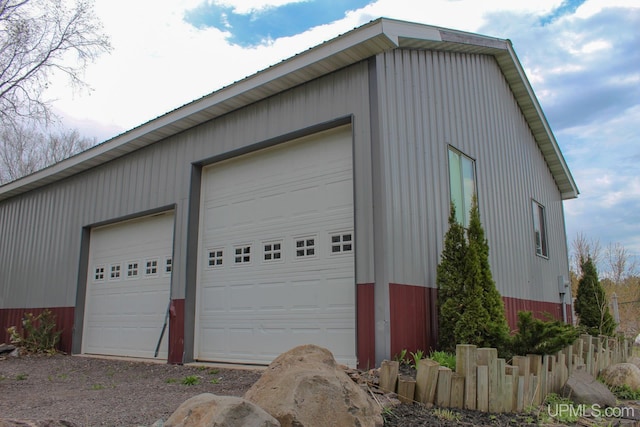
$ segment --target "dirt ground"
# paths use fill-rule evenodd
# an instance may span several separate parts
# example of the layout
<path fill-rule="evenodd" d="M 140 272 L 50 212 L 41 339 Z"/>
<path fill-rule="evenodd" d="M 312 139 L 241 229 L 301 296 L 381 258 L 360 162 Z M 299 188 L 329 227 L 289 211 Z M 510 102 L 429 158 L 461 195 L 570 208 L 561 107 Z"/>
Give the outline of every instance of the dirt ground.
<path fill-rule="evenodd" d="M 242 396 L 261 375 L 261 369 L 222 369 L 217 367 L 192 365 L 172 365 L 137 361 L 61 355 L 37 356 L 5 357 L 0 360 L 0 419 L 43 420 L 67 421 L 79 426 L 150 426 L 158 420 L 166 420 L 182 402 L 195 395 L 206 392 L 222 395 Z M 476 425 L 526 425 L 530 418 L 513 415 L 494 417 L 472 411 L 460 412 L 457 421 L 448 420 L 421 405 L 399 405 L 385 414 L 385 427 L 418 426 Z"/>
<path fill-rule="evenodd" d="M 56 425 L 87 426 L 150 426 L 158 420 L 166 421 L 178 406 L 189 398 L 204 392 L 232 396 L 242 396 L 261 375 L 263 369 L 225 369 L 211 365 L 175 365 L 138 361 L 59 355 L 43 356 L 0 357 L 0 425 L 15 425 L 7 419 L 65 421 Z M 448 426 L 523 426 L 538 425 L 536 414 L 487 414 L 475 411 L 431 409 L 419 404 L 404 404 L 384 413 L 385 427 Z"/>

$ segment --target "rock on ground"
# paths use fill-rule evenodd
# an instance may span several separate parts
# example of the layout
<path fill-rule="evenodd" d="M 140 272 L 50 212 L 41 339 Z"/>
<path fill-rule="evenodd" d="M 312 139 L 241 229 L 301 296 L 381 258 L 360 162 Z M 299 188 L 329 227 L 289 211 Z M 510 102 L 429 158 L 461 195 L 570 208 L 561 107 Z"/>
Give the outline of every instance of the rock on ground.
<path fill-rule="evenodd" d="M 219 396 L 209 393 L 204 393 L 193 397 L 181 404 L 178 408 L 162 426 L 167 427 L 280 427 L 280 423 L 274 418 L 262 409 L 254 404 L 239 397 Z"/>
<path fill-rule="evenodd" d="M 610 366 L 603 370 L 600 375 L 606 384 L 613 387 L 627 385 L 633 390 L 640 390 L 640 368 L 632 363 L 619 363 Z"/>
<path fill-rule="evenodd" d="M 260 378 L 245 394 L 245 398 L 263 408 L 280 422 L 282 427 L 341 426 L 379 427 L 383 425 L 382 411 L 361 387 L 355 384 L 337 364 L 331 352 L 326 349 L 313 345 L 303 345 L 282 354 L 274 360 Z"/>
<path fill-rule="evenodd" d="M 627 360 L 627 363 L 631 363 L 640 368 L 640 357 L 634 356 Z"/>
<path fill-rule="evenodd" d="M 589 405 L 597 404 L 603 407 L 612 407 L 616 405 L 616 398 L 610 390 L 603 384 L 595 379 L 594 377 L 583 370 L 575 370 L 562 388 L 562 396 L 571 399 L 574 403 Z"/>

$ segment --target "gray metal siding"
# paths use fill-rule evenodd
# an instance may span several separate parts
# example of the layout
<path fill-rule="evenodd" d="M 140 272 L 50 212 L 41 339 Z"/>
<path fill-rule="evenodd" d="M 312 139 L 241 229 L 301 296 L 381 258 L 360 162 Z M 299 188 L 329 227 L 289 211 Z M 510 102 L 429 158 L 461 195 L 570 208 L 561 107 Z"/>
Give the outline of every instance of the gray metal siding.
<path fill-rule="evenodd" d="M 499 290 L 504 296 L 543 301 L 558 302 L 557 275 L 568 275 L 563 212 L 561 195 L 507 83 L 493 57 L 480 55 L 412 50 L 397 50 L 378 55 L 376 68 L 379 108 L 381 197 L 385 211 L 381 214 L 384 253 L 376 254 L 376 261 L 386 263 L 386 282 L 435 287 L 436 271 L 447 225 L 449 200 L 449 177 L 447 151 L 449 144 L 475 160 L 481 217 L 489 243 L 492 271 Z M 535 255 L 531 213 L 532 197 L 546 207 L 550 258 L 545 259 Z"/>
<path fill-rule="evenodd" d="M 0 308 L 75 306 L 82 233 L 83 227 L 116 220 L 163 207 L 175 206 L 174 264 L 172 290 L 172 298 L 185 298 L 187 242 L 192 164 L 293 132 L 347 116 L 353 116 L 355 193 L 357 236 L 356 247 L 371 247 L 372 224 L 370 207 L 371 193 L 371 169 L 369 135 L 369 113 L 367 63 L 362 62 L 226 115 L 52 185 L 0 202 Z M 360 282 L 373 282 L 372 260 L 367 250 L 358 251 L 356 279 Z"/>

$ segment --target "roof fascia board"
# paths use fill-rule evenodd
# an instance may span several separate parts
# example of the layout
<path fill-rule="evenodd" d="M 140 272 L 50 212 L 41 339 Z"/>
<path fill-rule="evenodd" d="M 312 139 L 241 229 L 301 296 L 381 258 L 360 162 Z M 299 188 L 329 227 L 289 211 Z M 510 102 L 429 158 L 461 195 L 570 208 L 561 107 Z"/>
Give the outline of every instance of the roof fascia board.
<path fill-rule="evenodd" d="M 562 195 L 563 200 L 577 198 L 579 193 L 578 188 L 561 151 L 544 113 L 540 105 L 521 64 L 510 42 L 507 45 L 508 58 L 518 75 L 519 79 L 512 79 L 509 83 L 531 129 L 539 145 L 544 145 L 540 149 L 546 148 L 550 148 L 555 158 L 558 162 L 560 166 L 566 182 L 562 183 L 558 182 L 557 174 L 552 172 L 555 178 Z M 535 125 L 542 126 L 543 133 L 533 131 Z M 527 114 L 528 108 L 525 104 L 529 104 L 535 112 L 535 114 Z M 499 63 L 503 58 L 497 57 Z M 525 95 L 518 95 L 524 91 Z M 545 157 L 549 156 L 545 153 Z"/>

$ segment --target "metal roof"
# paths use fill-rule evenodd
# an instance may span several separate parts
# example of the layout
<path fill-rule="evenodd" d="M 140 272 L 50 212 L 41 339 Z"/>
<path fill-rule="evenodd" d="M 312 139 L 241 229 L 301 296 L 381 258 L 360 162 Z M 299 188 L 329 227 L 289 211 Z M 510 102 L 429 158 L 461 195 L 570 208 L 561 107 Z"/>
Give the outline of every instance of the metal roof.
<path fill-rule="evenodd" d="M 63 161 L 0 187 L 0 201 L 55 182 L 97 166 L 232 111 L 388 50 L 398 48 L 409 48 L 491 55 L 495 57 L 515 97 L 544 156 L 557 185 L 564 199 L 576 198 L 579 192 L 553 134 L 509 40 L 500 39 L 415 23 L 381 18 L 357 28 L 165 114 Z"/>

